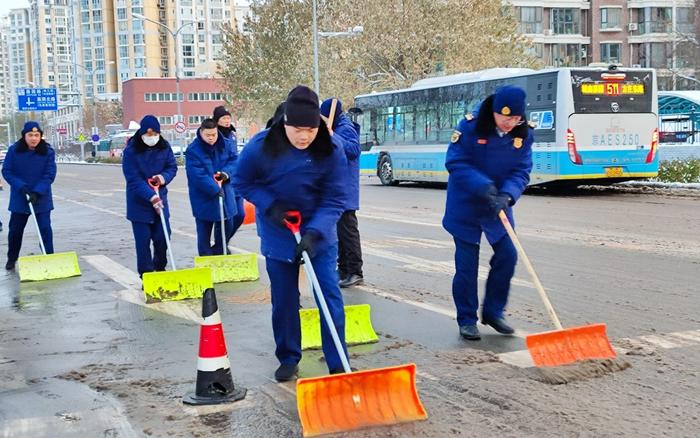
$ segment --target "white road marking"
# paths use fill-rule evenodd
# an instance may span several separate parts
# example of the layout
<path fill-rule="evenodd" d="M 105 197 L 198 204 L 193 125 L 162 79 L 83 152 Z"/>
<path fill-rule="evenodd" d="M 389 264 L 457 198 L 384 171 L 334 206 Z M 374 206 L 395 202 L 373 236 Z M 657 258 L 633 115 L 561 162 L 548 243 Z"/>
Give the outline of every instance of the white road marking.
<path fill-rule="evenodd" d="M 637 338 L 641 341 L 661 348 L 668 349 L 676 348 L 684 344 L 677 341 L 668 339 L 659 335 L 648 335 Z"/>
<path fill-rule="evenodd" d="M 497 354 L 500 360 L 505 363 L 519 368 L 529 368 L 535 366 L 531 356 L 528 350 L 520 350 L 511 352 Z"/>
<path fill-rule="evenodd" d="M 356 285 L 355 288 L 371 293 L 374 295 L 411 305 L 426 310 L 446 316 L 452 319 L 456 319 L 456 311 L 452 309 L 448 309 L 437 305 L 407 299 L 397 295 L 382 291 L 373 287 L 365 285 Z"/>
<path fill-rule="evenodd" d="M 398 218 L 365 213 L 363 212 L 358 212 L 357 215 L 358 217 L 367 219 L 387 221 L 392 222 L 403 223 L 413 225 L 426 226 L 431 227 L 442 228 L 442 223 L 432 223 Z"/>
<path fill-rule="evenodd" d="M 146 304 L 141 289 L 141 281 L 136 272 L 134 272 L 108 257 L 101 255 L 95 255 L 91 256 L 82 256 L 82 258 L 100 272 L 127 289 L 115 292 L 116 297 L 125 301 L 164 313 L 173 316 L 198 323 L 202 322 L 201 316 L 185 303 L 171 301 L 150 304 Z"/>
<path fill-rule="evenodd" d="M 113 195 L 114 194 L 110 191 L 107 192 L 103 191 L 80 190 L 79 190 L 80 193 L 84 193 L 90 195 L 90 196 L 101 197 L 112 197 Z"/>

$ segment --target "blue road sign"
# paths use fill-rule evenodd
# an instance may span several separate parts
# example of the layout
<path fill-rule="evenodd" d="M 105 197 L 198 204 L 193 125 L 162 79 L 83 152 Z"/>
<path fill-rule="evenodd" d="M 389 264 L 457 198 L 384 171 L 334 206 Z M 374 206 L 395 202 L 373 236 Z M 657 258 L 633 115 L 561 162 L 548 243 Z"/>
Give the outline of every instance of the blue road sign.
<path fill-rule="evenodd" d="M 93 134 L 91 138 L 93 142 L 98 142 L 100 139 L 99 135 L 95 134 Z"/>
<path fill-rule="evenodd" d="M 58 110 L 58 105 L 57 92 L 56 88 L 17 88 L 18 104 L 19 111 L 54 111 Z"/>

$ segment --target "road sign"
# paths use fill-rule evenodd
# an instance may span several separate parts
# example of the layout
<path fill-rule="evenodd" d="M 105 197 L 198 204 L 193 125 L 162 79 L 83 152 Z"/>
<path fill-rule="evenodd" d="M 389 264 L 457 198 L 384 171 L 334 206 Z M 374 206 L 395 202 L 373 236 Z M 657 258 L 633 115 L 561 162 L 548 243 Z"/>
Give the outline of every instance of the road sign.
<path fill-rule="evenodd" d="M 101 137 L 97 134 L 93 134 L 91 138 L 92 141 L 95 142 L 99 142 L 100 138 Z"/>
<path fill-rule="evenodd" d="M 63 127 L 58 127 L 57 130 L 58 134 L 66 135 L 67 133 L 67 128 Z"/>
<path fill-rule="evenodd" d="M 17 88 L 18 106 L 19 111 L 58 111 L 58 101 L 56 88 Z"/>
<path fill-rule="evenodd" d="M 179 133 L 181 134 L 185 132 L 187 128 L 184 122 L 180 121 L 175 124 L 175 130 Z"/>
<path fill-rule="evenodd" d="M 78 137 L 78 141 L 80 142 L 84 142 L 86 139 L 85 135 L 81 132 L 80 133 Z"/>

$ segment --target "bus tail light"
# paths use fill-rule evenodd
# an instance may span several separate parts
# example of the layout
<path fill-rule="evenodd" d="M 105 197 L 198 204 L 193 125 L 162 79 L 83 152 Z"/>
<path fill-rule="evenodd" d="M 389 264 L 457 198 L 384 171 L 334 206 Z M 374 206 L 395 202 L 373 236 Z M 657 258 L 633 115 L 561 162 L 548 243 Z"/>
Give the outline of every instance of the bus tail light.
<path fill-rule="evenodd" d="M 659 133 L 658 128 L 654 128 L 652 135 L 652 138 L 650 150 L 646 158 L 646 163 L 651 163 L 655 158 L 658 147 L 659 137 Z"/>
<path fill-rule="evenodd" d="M 571 129 L 567 129 L 566 140 L 568 151 L 569 157 L 574 164 L 582 164 L 582 160 L 576 149 L 576 145 L 574 133 Z"/>

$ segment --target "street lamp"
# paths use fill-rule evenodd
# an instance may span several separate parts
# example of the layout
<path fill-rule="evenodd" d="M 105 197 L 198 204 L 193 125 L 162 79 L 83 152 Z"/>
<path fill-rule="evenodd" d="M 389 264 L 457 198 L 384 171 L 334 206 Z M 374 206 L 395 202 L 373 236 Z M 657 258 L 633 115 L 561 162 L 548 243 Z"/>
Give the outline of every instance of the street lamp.
<path fill-rule="evenodd" d="M 338 37 L 355 36 L 363 33 L 363 26 L 356 26 L 344 32 L 319 32 L 317 28 L 317 0 L 313 0 L 312 5 L 312 18 L 313 56 L 314 78 L 314 88 L 317 95 L 320 95 L 320 79 L 318 53 L 318 40 L 319 36 L 324 37 Z"/>
<path fill-rule="evenodd" d="M 98 132 L 97 122 L 96 115 L 96 103 L 97 99 L 96 92 L 96 81 L 95 74 L 96 72 L 105 69 L 98 69 L 94 68 L 90 69 L 81 64 L 75 63 L 67 63 L 66 65 L 73 65 L 81 68 L 91 77 L 92 87 L 92 111 L 93 123 L 92 134 L 97 134 Z M 115 64 L 115 61 L 110 61 L 105 65 L 110 65 Z"/>
<path fill-rule="evenodd" d="M 181 111 L 180 88 L 179 79 L 180 81 L 179 70 L 179 60 L 180 58 L 178 48 L 178 35 L 186 26 L 194 24 L 193 20 L 182 24 L 182 25 L 174 31 L 168 26 L 158 21 L 153 20 L 141 14 L 132 12 L 132 16 L 135 18 L 151 22 L 162 27 L 172 36 L 175 55 L 174 59 L 175 63 L 176 92 L 177 114 L 178 121 L 182 116 Z"/>

